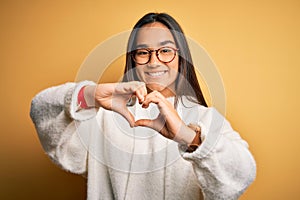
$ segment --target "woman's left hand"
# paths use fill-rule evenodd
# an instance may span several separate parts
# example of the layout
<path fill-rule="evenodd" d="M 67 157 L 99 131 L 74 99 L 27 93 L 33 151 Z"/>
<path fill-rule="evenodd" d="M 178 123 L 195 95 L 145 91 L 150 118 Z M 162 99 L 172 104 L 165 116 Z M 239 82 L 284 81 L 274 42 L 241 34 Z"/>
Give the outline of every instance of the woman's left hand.
<path fill-rule="evenodd" d="M 180 143 L 190 144 L 193 140 L 195 136 L 195 132 L 186 126 L 184 122 L 182 121 L 174 107 L 161 93 L 157 91 L 153 91 L 146 96 L 142 104 L 142 108 L 148 108 L 150 103 L 156 103 L 160 112 L 157 118 L 152 120 L 150 119 L 140 119 L 135 122 L 135 126 L 142 126 L 151 128 L 162 134 L 165 137 L 173 140 Z"/>

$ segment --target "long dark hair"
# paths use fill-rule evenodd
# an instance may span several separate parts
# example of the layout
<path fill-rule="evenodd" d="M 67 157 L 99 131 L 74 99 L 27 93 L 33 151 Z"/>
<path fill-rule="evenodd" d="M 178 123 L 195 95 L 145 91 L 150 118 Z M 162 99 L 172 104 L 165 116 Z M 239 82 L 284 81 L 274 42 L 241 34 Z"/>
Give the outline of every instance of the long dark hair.
<path fill-rule="evenodd" d="M 126 63 L 123 80 L 124 82 L 133 81 L 139 81 L 134 69 L 136 67 L 131 55 L 131 52 L 135 49 L 136 41 L 136 37 L 138 32 L 141 27 L 147 24 L 155 22 L 159 22 L 166 26 L 171 32 L 174 38 L 176 45 L 179 50 L 178 52 L 179 56 L 179 63 L 178 76 L 176 80 L 175 91 L 176 89 L 175 106 L 178 102 L 178 98 L 185 96 L 191 101 L 204 106 L 207 107 L 207 104 L 203 96 L 195 71 L 187 41 L 181 28 L 174 18 L 169 15 L 165 13 L 148 13 L 141 18 L 135 25 L 131 33 L 128 41 L 126 59 Z"/>

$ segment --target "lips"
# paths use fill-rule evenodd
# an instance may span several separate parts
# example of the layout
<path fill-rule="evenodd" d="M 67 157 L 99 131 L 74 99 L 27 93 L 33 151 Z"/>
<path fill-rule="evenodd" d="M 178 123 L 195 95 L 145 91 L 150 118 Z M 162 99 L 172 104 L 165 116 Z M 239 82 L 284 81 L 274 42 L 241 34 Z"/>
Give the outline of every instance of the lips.
<path fill-rule="evenodd" d="M 159 77 L 163 75 L 168 71 L 166 70 L 162 71 L 152 72 L 146 72 L 144 73 L 151 77 Z"/>

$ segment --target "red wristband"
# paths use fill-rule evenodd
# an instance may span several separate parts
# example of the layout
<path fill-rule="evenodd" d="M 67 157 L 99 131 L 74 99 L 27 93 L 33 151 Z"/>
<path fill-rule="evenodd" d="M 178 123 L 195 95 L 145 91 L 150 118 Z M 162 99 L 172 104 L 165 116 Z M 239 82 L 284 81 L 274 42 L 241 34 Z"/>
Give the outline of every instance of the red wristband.
<path fill-rule="evenodd" d="M 84 109 L 88 108 L 88 106 L 85 100 L 84 96 L 84 92 L 85 86 L 81 88 L 78 94 L 78 100 L 77 98 L 79 106 Z"/>

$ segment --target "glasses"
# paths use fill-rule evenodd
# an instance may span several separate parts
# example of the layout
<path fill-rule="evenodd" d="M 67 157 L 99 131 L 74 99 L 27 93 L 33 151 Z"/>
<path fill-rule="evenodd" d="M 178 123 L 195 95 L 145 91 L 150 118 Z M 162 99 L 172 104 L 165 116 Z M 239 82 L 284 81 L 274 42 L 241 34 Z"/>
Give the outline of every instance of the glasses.
<path fill-rule="evenodd" d="M 173 61 L 176 55 L 176 52 L 180 50 L 175 48 L 169 47 L 162 47 L 156 50 L 152 50 L 145 48 L 138 49 L 132 52 L 131 55 L 135 63 L 142 65 L 149 63 L 150 60 L 152 55 L 152 51 L 153 53 L 154 51 L 157 58 L 160 62 L 167 63 L 169 63 Z"/>

